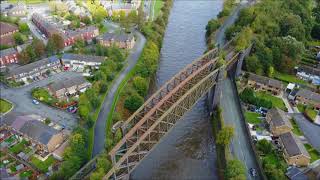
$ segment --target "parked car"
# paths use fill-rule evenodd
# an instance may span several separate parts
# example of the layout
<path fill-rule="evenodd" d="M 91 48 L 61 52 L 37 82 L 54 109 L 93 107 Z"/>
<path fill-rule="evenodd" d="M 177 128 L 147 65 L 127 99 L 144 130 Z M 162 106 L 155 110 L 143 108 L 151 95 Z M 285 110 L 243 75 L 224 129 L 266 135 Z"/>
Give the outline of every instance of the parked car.
<path fill-rule="evenodd" d="M 257 173 L 255 169 L 254 168 L 250 168 L 250 170 L 249 171 L 251 176 L 256 177 L 257 175 Z"/>
<path fill-rule="evenodd" d="M 76 107 L 70 112 L 72 113 L 76 113 L 77 112 L 77 108 Z"/>
<path fill-rule="evenodd" d="M 33 104 L 38 105 L 39 103 L 40 102 L 34 99 L 32 101 Z"/>

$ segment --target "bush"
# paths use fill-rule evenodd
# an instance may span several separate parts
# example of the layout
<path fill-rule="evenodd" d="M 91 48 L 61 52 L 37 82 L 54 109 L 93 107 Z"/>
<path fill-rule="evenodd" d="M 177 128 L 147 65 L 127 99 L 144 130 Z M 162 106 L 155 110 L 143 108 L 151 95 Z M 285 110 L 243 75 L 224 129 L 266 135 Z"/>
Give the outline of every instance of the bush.
<path fill-rule="evenodd" d="M 243 90 L 240 94 L 240 98 L 243 102 L 255 105 L 255 106 L 268 108 L 268 109 L 272 108 L 272 102 L 270 100 L 266 100 L 261 98 L 257 98 L 255 94 L 253 89 L 249 88 L 247 88 Z"/>
<path fill-rule="evenodd" d="M 143 103 L 144 101 L 143 97 L 139 96 L 141 95 L 135 94 L 133 95 L 132 95 L 126 98 L 124 103 L 124 107 L 130 111 L 133 112 L 137 110 Z"/>
<path fill-rule="evenodd" d="M 148 84 L 145 78 L 143 78 L 140 76 L 136 76 L 133 80 L 133 85 L 135 89 L 136 89 L 139 94 L 139 95 L 144 96 L 147 94 L 148 86 Z"/>
<path fill-rule="evenodd" d="M 245 180 L 246 178 L 246 172 L 245 167 L 242 163 L 241 161 L 234 159 L 236 160 L 231 160 L 227 162 L 227 164 L 225 174 L 225 178 L 228 179 Z"/>

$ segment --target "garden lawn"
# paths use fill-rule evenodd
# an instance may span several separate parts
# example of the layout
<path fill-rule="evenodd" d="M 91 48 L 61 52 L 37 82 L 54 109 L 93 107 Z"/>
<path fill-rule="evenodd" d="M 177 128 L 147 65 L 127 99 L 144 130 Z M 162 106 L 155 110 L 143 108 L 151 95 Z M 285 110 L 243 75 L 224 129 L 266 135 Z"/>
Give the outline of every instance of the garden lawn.
<path fill-rule="evenodd" d="M 280 73 L 278 72 L 276 72 L 274 78 L 285 82 L 288 83 L 296 83 L 304 85 L 306 85 L 309 83 L 305 81 L 301 79 L 300 79 L 293 75 Z"/>
<path fill-rule="evenodd" d="M 257 97 L 267 100 L 270 100 L 272 102 L 272 106 L 276 108 L 282 109 L 282 110 L 286 111 L 287 109 L 282 99 L 274 96 L 269 93 L 265 92 L 256 92 Z"/>
<path fill-rule="evenodd" d="M 303 136 L 303 134 L 296 123 L 294 119 L 291 119 L 290 121 L 292 125 L 293 129 L 292 132 L 298 136 Z"/>
<path fill-rule="evenodd" d="M 153 11 L 154 9 L 154 19 L 156 19 L 160 13 L 161 11 L 161 9 L 164 3 L 162 0 L 157 0 L 153 3 L 155 3 L 154 7 Z"/>
<path fill-rule="evenodd" d="M 319 159 L 320 159 L 320 153 L 309 144 L 306 144 L 304 145 L 309 154 L 310 154 L 311 158 L 311 163 Z"/>
<path fill-rule="evenodd" d="M 54 164 L 56 160 L 54 159 L 52 155 L 50 156 L 44 161 L 39 160 L 39 159 L 34 156 L 31 157 L 31 163 L 34 165 L 43 172 L 47 172 L 49 167 L 53 164 Z"/>
<path fill-rule="evenodd" d="M 313 110 L 315 109 L 310 108 L 306 108 L 305 114 L 306 113 L 314 122 L 315 120 L 315 119 L 317 115 L 317 111 Z"/>
<path fill-rule="evenodd" d="M 3 99 L 0 99 L 0 113 L 5 113 L 9 111 L 12 107 L 12 104 L 7 101 Z"/>
<path fill-rule="evenodd" d="M 18 175 L 22 178 L 26 178 L 31 176 L 33 174 L 32 170 L 27 170 L 29 171 L 25 171 L 19 174 L 21 175 Z"/>
<path fill-rule="evenodd" d="M 260 124 L 261 122 L 260 118 L 259 120 L 260 114 L 253 112 L 245 112 L 245 118 L 248 123 L 253 124 Z"/>
<path fill-rule="evenodd" d="M 27 143 L 27 141 L 26 140 L 22 140 L 21 142 L 9 148 L 9 150 L 10 152 L 15 154 L 19 153 L 24 150 L 25 146 Z"/>

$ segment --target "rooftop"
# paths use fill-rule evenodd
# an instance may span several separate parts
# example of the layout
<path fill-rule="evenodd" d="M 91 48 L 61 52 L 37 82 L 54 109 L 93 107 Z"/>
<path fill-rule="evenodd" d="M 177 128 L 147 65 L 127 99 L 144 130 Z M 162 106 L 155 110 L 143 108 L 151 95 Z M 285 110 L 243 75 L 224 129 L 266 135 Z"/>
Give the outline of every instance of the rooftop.
<path fill-rule="evenodd" d="M 16 49 L 14 48 L 10 48 L 2 50 L 0 52 L 0 57 L 2 57 L 17 53 Z"/>
<path fill-rule="evenodd" d="M 60 90 L 64 88 L 68 88 L 72 87 L 76 85 L 81 85 L 86 83 L 90 83 L 86 81 L 83 76 L 77 76 L 77 77 L 65 79 L 64 81 L 53 82 L 55 83 L 50 84 L 50 88 L 54 91 L 56 91 Z"/>
<path fill-rule="evenodd" d="M 131 41 L 133 39 L 133 35 L 132 34 L 120 33 L 122 34 L 110 33 L 106 33 L 98 37 L 98 39 L 103 40 L 109 41 L 111 40 L 120 42 Z"/>
<path fill-rule="evenodd" d="M 63 61 L 74 60 L 82 61 L 93 62 L 102 62 L 106 59 L 105 58 L 104 56 L 97 56 L 87 55 L 73 54 L 69 53 L 65 53 L 64 55 L 63 53 L 62 59 Z"/>
<path fill-rule="evenodd" d="M 252 73 L 250 73 L 249 77 L 249 81 L 250 80 L 266 85 L 271 86 L 276 88 L 280 88 L 280 90 L 283 86 L 282 82 L 274 79 L 269 78 L 262 76 L 257 75 Z"/>
<path fill-rule="evenodd" d="M 287 126 L 292 128 L 292 126 L 290 122 L 289 118 L 284 111 L 281 110 L 277 108 L 273 108 L 269 110 L 268 113 L 269 114 L 271 115 L 271 122 L 274 126 L 278 127 L 286 125 Z"/>
<path fill-rule="evenodd" d="M 304 72 L 308 74 L 317 75 L 315 76 L 320 76 L 320 70 L 319 68 L 315 68 L 307 66 L 303 66 L 303 65 L 299 67 L 298 70 L 300 72 Z"/>
<path fill-rule="evenodd" d="M 289 133 L 285 133 L 281 135 L 280 136 L 281 142 L 282 142 L 284 147 L 286 151 L 290 158 L 291 157 L 299 155 L 303 155 L 310 158 L 310 156 L 309 154 L 302 143 L 292 132 L 287 132 Z"/>
<path fill-rule="evenodd" d="M 18 30 L 18 27 L 15 25 L 7 23 L 1 22 L 0 21 L 1 30 L 0 28 L 1 35 L 5 34 L 9 32 L 16 31 Z"/>
<path fill-rule="evenodd" d="M 297 93 L 296 95 L 299 96 L 312 100 L 316 102 L 320 103 L 320 94 L 314 92 L 306 89 L 300 89 Z"/>

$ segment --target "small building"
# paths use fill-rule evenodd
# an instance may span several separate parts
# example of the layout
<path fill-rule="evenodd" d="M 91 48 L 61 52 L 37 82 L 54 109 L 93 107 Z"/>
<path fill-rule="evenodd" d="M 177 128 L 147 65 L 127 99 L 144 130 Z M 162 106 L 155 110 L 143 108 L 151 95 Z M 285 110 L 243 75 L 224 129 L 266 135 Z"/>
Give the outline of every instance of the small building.
<path fill-rule="evenodd" d="M 0 52 L 0 67 L 3 67 L 10 64 L 18 63 L 18 53 L 16 49 L 14 48 L 10 48 L 2 50 Z"/>
<path fill-rule="evenodd" d="M 58 69 L 61 67 L 61 64 L 59 59 L 55 56 L 51 56 L 51 57 L 36 61 L 32 63 L 21 66 L 11 70 L 9 72 L 6 76 L 6 79 L 9 80 L 13 80 L 17 82 L 23 81 L 27 83 L 28 79 L 34 80 L 34 78 L 38 77 L 53 70 Z"/>
<path fill-rule="evenodd" d="M 61 145 L 64 139 L 63 133 L 54 129 L 54 128 L 48 126 L 31 115 L 8 115 L 10 116 L 4 118 L 1 122 L 1 125 L 5 125 L 6 126 L 14 132 L 20 135 L 29 140 L 37 145 L 37 149 L 40 150 L 50 152 L 54 151 L 57 147 Z"/>
<path fill-rule="evenodd" d="M 65 148 L 69 145 L 69 141 L 68 140 L 66 141 L 58 148 L 52 153 L 53 157 L 58 160 L 62 161 L 63 159 L 63 154 L 65 150 Z"/>
<path fill-rule="evenodd" d="M 109 33 L 105 33 L 97 38 L 98 43 L 102 45 L 102 46 L 109 47 L 114 45 L 120 48 L 127 49 L 131 49 L 134 47 L 135 41 L 133 34 L 129 34 L 121 33 L 123 34 Z"/>
<path fill-rule="evenodd" d="M 87 82 L 82 76 L 77 76 L 79 77 L 71 78 L 67 79 L 63 81 L 55 82 L 53 83 L 48 85 L 48 87 L 49 93 L 59 99 L 65 99 L 70 96 L 72 96 L 78 93 L 85 92 L 87 88 L 91 87 L 91 83 Z"/>
<path fill-rule="evenodd" d="M 26 5 L 22 3 L 14 4 L 16 5 L 10 4 L 1 3 L 1 7 L 3 5 L 6 7 L 2 8 L 1 9 L 1 14 L 5 15 L 3 16 L 18 17 L 25 16 L 27 12 Z"/>
<path fill-rule="evenodd" d="M 310 162 L 311 157 L 300 140 L 291 132 L 288 132 L 281 135 L 280 136 L 280 142 L 283 148 L 283 152 L 284 158 L 286 161 L 288 165 L 304 166 L 308 166 Z"/>
<path fill-rule="evenodd" d="M 64 53 L 61 59 L 63 63 L 64 67 L 72 68 L 76 71 L 78 68 L 83 70 L 85 66 L 89 66 L 94 68 L 98 68 L 102 63 L 104 60 L 105 62 L 105 57 L 101 56 L 83 55 L 78 54 Z"/>
<path fill-rule="evenodd" d="M 13 25 L 8 23 L 0 22 L 1 31 L 0 32 L 0 45 L 6 45 L 11 46 L 15 45 L 15 42 L 13 36 L 14 33 L 18 32 L 18 27 L 15 25 Z"/>
<path fill-rule="evenodd" d="M 306 81 L 310 81 L 312 83 L 316 85 L 320 85 L 320 68 L 316 68 L 308 66 L 301 65 L 297 70 L 297 72 L 296 76 Z"/>
<path fill-rule="evenodd" d="M 251 73 L 250 72 L 248 80 L 248 85 L 256 90 L 267 91 L 272 93 L 275 95 L 279 95 L 283 89 L 283 85 L 281 81 L 276 80 L 262 76 L 261 76 Z"/>
<path fill-rule="evenodd" d="M 314 106 L 314 107 L 319 109 L 320 107 L 320 94 L 314 92 L 306 89 L 301 89 L 297 92 L 295 100 L 298 101 L 298 102 L 303 104 L 308 105 L 308 104 Z"/>
<path fill-rule="evenodd" d="M 266 120 L 269 126 L 271 132 L 274 136 L 278 136 L 285 133 L 290 132 L 293 128 L 290 122 L 288 115 L 283 111 L 277 108 L 274 108 L 269 110 L 266 116 Z"/>

